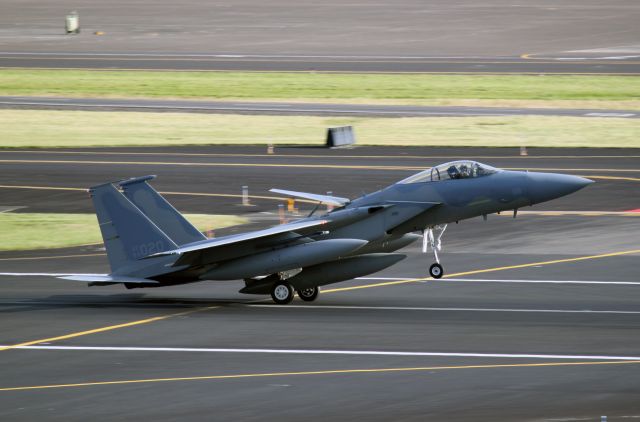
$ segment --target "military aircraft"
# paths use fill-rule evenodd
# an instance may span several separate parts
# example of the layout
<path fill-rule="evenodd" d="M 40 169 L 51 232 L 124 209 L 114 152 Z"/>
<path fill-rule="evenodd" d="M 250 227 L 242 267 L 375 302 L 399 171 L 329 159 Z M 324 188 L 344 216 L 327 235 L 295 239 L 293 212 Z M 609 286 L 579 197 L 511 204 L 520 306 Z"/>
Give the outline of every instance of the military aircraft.
<path fill-rule="evenodd" d="M 86 281 L 93 286 L 123 284 L 128 288 L 160 287 L 209 280 L 245 280 L 241 293 L 270 295 L 276 304 L 288 304 L 296 294 L 304 301 L 314 301 L 318 296 L 320 286 L 347 280 L 377 272 L 402 260 L 406 255 L 394 252 L 420 239 L 423 252 L 431 250 L 435 262 L 429 268 L 430 277 L 439 278 L 445 273 L 438 257 L 442 236 L 448 223 L 512 209 L 514 218 L 518 209 L 570 194 L 593 182 L 588 179 L 571 175 L 503 170 L 473 161 L 455 161 L 432 167 L 376 192 L 353 199 L 276 189 L 270 191 L 283 195 L 317 201 L 318 205 L 306 218 L 262 230 L 208 239 L 147 183 L 156 176 L 145 176 L 95 186 L 89 189 L 93 201 L 111 269 L 111 274 L 73 274 L 58 278 Z M 334 209 L 321 215 L 318 210 L 320 204 L 333 205 Z"/>

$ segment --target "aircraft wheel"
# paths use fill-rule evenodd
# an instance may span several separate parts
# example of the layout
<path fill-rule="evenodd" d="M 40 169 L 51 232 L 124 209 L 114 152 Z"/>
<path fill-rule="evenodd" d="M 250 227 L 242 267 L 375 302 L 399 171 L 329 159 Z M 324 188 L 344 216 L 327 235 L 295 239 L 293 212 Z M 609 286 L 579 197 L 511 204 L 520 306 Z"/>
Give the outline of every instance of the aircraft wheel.
<path fill-rule="evenodd" d="M 298 291 L 297 292 L 298 296 L 303 300 L 309 302 L 316 300 L 319 294 L 319 289 L 318 287 L 314 287 L 312 288 L 303 289 Z"/>
<path fill-rule="evenodd" d="M 429 270 L 430 276 L 434 278 L 434 279 L 438 279 L 442 277 L 444 272 L 442 265 L 439 264 L 439 263 L 435 263 L 430 266 Z"/>
<path fill-rule="evenodd" d="M 294 291 L 290 284 L 283 282 L 279 282 L 274 285 L 271 291 L 271 296 L 273 300 L 276 304 L 282 305 L 290 303 L 294 297 Z"/>

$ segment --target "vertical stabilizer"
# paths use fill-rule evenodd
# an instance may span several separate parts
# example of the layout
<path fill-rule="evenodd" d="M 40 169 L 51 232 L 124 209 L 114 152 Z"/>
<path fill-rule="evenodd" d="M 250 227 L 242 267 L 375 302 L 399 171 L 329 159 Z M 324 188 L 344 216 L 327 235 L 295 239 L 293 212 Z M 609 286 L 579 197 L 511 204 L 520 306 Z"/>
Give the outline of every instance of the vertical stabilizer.
<path fill-rule="evenodd" d="M 130 201 L 110 183 L 93 187 L 89 190 L 93 201 L 112 272 L 116 272 L 119 268 L 135 262 L 148 255 L 173 249 L 178 246 Z"/>
<path fill-rule="evenodd" d="M 127 180 L 119 183 L 123 190 L 124 195 L 152 221 L 157 226 L 177 244 L 181 245 L 207 239 L 201 232 L 200 232 L 154 189 L 146 182 L 156 177 L 154 176 L 144 176 Z"/>

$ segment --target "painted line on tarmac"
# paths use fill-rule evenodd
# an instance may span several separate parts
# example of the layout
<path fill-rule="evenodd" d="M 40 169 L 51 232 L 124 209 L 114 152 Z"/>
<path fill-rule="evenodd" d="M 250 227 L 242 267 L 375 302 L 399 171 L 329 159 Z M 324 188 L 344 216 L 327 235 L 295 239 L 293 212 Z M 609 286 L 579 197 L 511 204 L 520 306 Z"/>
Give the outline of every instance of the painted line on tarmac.
<path fill-rule="evenodd" d="M 0 261 L 8 261 L 31 260 L 54 259 L 73 258 L 99 256 L 107 255 L 105 253 L 94 253 L 90 254 L 82 254 L 66 255 L 48 256 L 26 257 L 0 258 Z"/>
<path fill-rule="evenodd" d="M 128 327 L 150 323 L 175 317 L 188 315 L 194 313 L 218 308 L 220 306 L 208 306 L 191 310 L 154 317 L 135 321 L 88 330 L 57 336 L 47 338 L 24 342 L 12 345 L 0 346 L 0 351 L 14 349 L 18 347 L 34 345 L 41 343 L 45 343 L 62 340 L 98 333 L 115 330 Z"/>
<path fill-rule="evenodd" d="M 226 163 L 192 162 L 126 161 L 106 161 L 84 160 L 46 160 L 0 159 L 0 163 L 11 164 L 80 164 L 103 165 L 133 165 L 142 166 L 151 165 L 174 166 L 215 167 L 250 167 L 303 168 L 338 169 L 365 170 L 417 171 L 421 171 L 426 169 L 425 167 L 409 166 L 379 166 L 357 165 L 310 164 L 253 163 Z M 535 171 L 588 171 L 611 172 L 630 172 L 635 173 L 640 172 L 640 169 L 616 169 L 594 168 L 555 168 L 505 167 L 504 170 Z"/>
<path fill-rule="evenodd" d="M 141 320 L 84 331 L 42 339 L 24 342 L 8 346 L 0 347 L 0 351 L 11 349 L 17 347 L 35 345 L 41 343 L 68 339 L 101 332 L 114 330 L 131 326 L 139 325 L 166 319 L 176 316 L 185 315 L 206 310 L 218 308 L 218 306 L 209 306 L 183 312 L 170 314 Z M 456 273 L 443 277 L 450 278 L 458 276 L 520 268 L 566 262 L 573 262 L 592 259 L 631 254 L 636 253 L 640 253 L 640 250 L 631 250 L 598 255 L 585 256 L 581 257 L 531 263 L 500 267 Z M 326 290 L 323 293 L 333 293 L 337 292 L 368 288 L 395 285 L 430 280 L 430 276 L 429 278 L 415 279 L 394 281 Z"/>
<path fill-rule="evenodd" d="M 591 216 L 595 217 L 600 216 L 639 216 L 640 213 L 633 211 L 541 211 L 537 211 L 519 210 L 518 215 L 523 216 L 527 215 L 544 216 Z M 228 198 L 243 198 L 242 194 L 230 194 L 197 192 L 188 192 L 158 191 L 161 195 L 190 196 L 219 197 Z M 88 192 L 89 189 L 66 187 L 29 186 L 21 185 L 0 185 L 0 189 L 16 189 L 39 190 L 48 190 L 77 191 Z M 282 197 L 262 195 L 247 195 L 251 199 L 259 199 L 277 201 L 286 201 L 288 197 Z M 607 177 L 603 176 L 601 178 L 614 179 L 622 179 L 627 180 L 640 181 L 640 178 Z M 295 202 L 302 203 L 317 204 L 317 201 L 308 200 L 296 198 Z M 498 214 L 501 216 L 512 217 L 511 213 Z M 591 178 L 597 178 L 597 176 L 587 176 Z"/>
<path fill-rule="evenodd" d="M 5 189 L 17 189 L 40 190 L 50 190 L 73 191 L 77 191 L 88 192 L 88 189 L 81 188 L 63 187 L 32 186 L 18 185 L 0 185 L 0 188 Z M 160 191 L 159 193 L 163 195 L 172 195 L 195 196 L 217 197 L 232 198 L 241 198 L 244 196 L 240 194 L 200 193 L 202 192 L 180 192 Z M 249 199 L 259 199 L 279 201 L 287 201 L 286 197 L 265 196 L 259 195 L 249 195 Z M 297 202 L 317 204 L 317 201 L 314 201 L 302 199 L 296 199 Z"/>
<path fill-rule="evenodd" d="M 15 185 L 0 185 L 0 188 L 10 188 L 21 189 L 44 190 L 50 190 L 73 191 L 79 191 L 88 192 L 88 189 L 84 188 L 61 187 L 45 186 L 35 186 Z"/>
<path fill-rule="evenodd" d="M 461 155 L 424 156 L 422 155 L 331 155 L 309 154 L 278 154 L 256 153 L 252 154 L 216 153 L 192 153 L 170 152 L 140 152 L 104 151 L 62 151 L 40 150 L 1 150 L 0 154 L 9 153 L 43 154 L 64 155 L 93 155 L 106 156 L 110 155 L 173 156 L 196 157 L 250 157 L 271 158 L 275 159 L 282 158 L 309 158 L 338 159 L 418 159 L 422 160 L 445 159 L 464 159 L 469 157 Z M 478 159 L 515 159 L 519 160 L 538 159 L 573 159 L 600 158 L 604 159 L 611 158 L 619 159 L 640 158 L 640 155 L 569 155 L 535 156 L 531 155 L 523 156 L 516 155 L 512 156 L 473 156 Z"/>
<path fill-rule="evenodd" d="M 561 263 L 573 262 L 619 256 L 634 254 L 640 254 L 640 249 L 623 251 L 603 254 L 583 256 L 579 257 L 545 261 L 490 268 L 486 269 L 466 271 L 443 276 L 442 278 L 449 279 L 468 275 L 516 269 L 547 265 Z M 328 293 L 354 290 L 377 287 L 381 287 L 434 280 L 430 276 L 423 278 L 417 278 L 392 281 L 348 287 L 323 290 L 323 293 Z"/>
<path fill-rule="evenodd" d="M 516 283 L 549 284 L 565 284 L 588 285 L 640 285 L 640 282 L 624 281 L 590 281 L 568 280 L 531 280 L 509 279 L 504 280 L 496 279 L 473 279 L 455 278 L 451 278 L 447 281 L 463 282 L 486 283 Z"/>
<path fill-rule="evenodd" d="M 591 175 L 583 175 L 582 177 L 592 178 L 592 179 L 613 180 L 623 180 L 636 182 L 640 181 L 640 178 L 622 177 L 611 176 Z"/>
<path fill-rule="evenodd" d="M 482 283 L 526 283 L 557 284 L 569 284 L 602 285 L 640 285 L 640 282 L 626 281 L 588 281 L 566 280 L 538 280 L 516 279 L 479 279 L 457 278 L 448 278 L 446 281 Z M 402 280 L 408 278 L 394 277 L 360 277 L 355 280 Z M 435 282 L 439 280 L 428 280 L 431 282 Z"/>
<path fill-rule="evenodd" d="M 504 313 L 538 313 L 561 314 L 599 314 L 622 315 L 640 315 L 640 311 L 595 310 L 575 310 L 553 309 L 500 308 L 464 308 L 442 307 L 406 307 L 384 306 L 360 306 L 338 305 L 297 305 L 251 304 L 247 304 L 246 307 L 273 308 L 312 309 L 358 310 L 380 310 L 413 311 L 444 312 L 481 312 Z"/>
<path fill-rule="evenodd" d="M 545 216 L 636 216 L 640 216 L 640 213 L 632 211 L 537 211 L 519 210 L 518 215 L 522 216 L 526 215 Z M 229 194 L 196 192 L 186 192 L 160 191 L 159 193 L 163 195 L 219 197 L 230 198 L 243 198 L 242 194 Z M 41 190 L 55 190 L 80 191 L 87 192 L 89 189 L 65 187 L 29 186 L 19 185 L 0 185 L 1 189 L 18 189 Z M 281 197 L 261 195 L 249 195 L 249 199 L 259 199 L 279 201 L 286 201 L 287 197 Z M 622 179 L 627 180 L 640 181 L 640 178 L 609 177 L 601 176 L 601 178 L 612 179 Z M 316 201 L 301 199 L 296 199 L 296 202 L 317 204 Z M 501 216 L 512 217 L 511 213 L 498 214 Z M 584 177 L 597 178 L 599 176 L 586 176 Z"/>
<path fill-rule="evenodd" d="M 627 211 L 578 211 L 580 210 L 572 211 L 536 211 L 518 210 L 518 217 L 522 215 L 543 216 L 590 216 L 594 217 L 603 216 L 639 216 L 640 213 L 631 210 Z M 499 214 L 499 216 L 513 218 L 512 214 L 504 213 Z M 640 179 L 636 180 L 640 181 Z"/>
<path fill-rule="evenodd" d="M 79 164 L 102 165 L 131 165 L 142 166 L 147 165 L 170 166 L 211 167 L 249 167 L 302 168 L 339 169 L 364 170 L 386 170 L 403 171 L 408 170 L 419 171 L 424 170 L 424 167 L 388 166 L 345 165 L 315 164 L 291 164 L 269 163 L 224 163 L 190 162 L 164 162 L 124 161 L 101 161 L 79 160 L 22 160 L 0 159 L 0 163 L 11 164 Z M 591 169 L 597 171 L 599 169 Z"/>
<path fill-rule="evenodd" d="M 640 363 L 640 361 L 626 360 L 622 361 L 594 361 L 572 362 L 553 362 L 509 364 L 475 365 L 443 366 L 417 367 L 391 368 L 347 369 L 292 372 L 257 373 L 199 376 L 188 377 L 156 378 L 104 381 L 77 383 L 6 387 L 0 388 L 0 392 L 5 391 L 38 390 L 44 389 L 98 386 L 133 384 L 149 383 L 189 381 L 219 380 L 274 377 L 353 374 L 374 374 L 452 370 L 526 368 L 557 367 L 611 365 L 624 365 Z"/>
<path fill-rule="evenodd" d="M 40 272 L 28 273 L 4 272 L 0 273 L 1 276 L 49 276 L 53 277 L 70 276 L 96 276 L 98 277 L 109 276 L 109 274 L 83 273 L 44 273 Z"/>
<path fill-rule="evenodd" d="M 20 346 L 15 349 L 28 350 L 51 350 L 74 351 L 109 351 L 172 352 L 222 353 L 275 354 L 298 354 L 333 355 L 380 356 L 423 357 L 466 357 L 489 358 L 510 358 L 580 360 L 591 360 L 640 361 L 640 356 L 585 355 L 545 354 L 497 353 L 449 352 L 423 352 L 401 351 L 342 350 L 308 349 L 278 349 L 256 348 L 200 348 L 178 347 L 136 347 L 104 346 L 59 346 L 44 345 L 40 346 Z"/>

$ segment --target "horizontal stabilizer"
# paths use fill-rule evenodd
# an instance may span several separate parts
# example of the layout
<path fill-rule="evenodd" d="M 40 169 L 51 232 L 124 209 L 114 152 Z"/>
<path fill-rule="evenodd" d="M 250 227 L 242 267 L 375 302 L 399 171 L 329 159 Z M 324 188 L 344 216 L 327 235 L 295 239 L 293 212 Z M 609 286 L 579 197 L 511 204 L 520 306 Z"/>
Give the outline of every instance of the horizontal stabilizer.
<path fill-rule="evenodd" d="M 58 277 L 56 278 L 67 280 L 78 281 L 93 282 L 97 282 L 104 283 L 102 282 L 115 283 L 140 284 L 159 284 L 158 281 L 141 278 L 128 277 L 122 276 L 96 275 L 87 275 L 79 274 L 77 275 L 73 275 Z"/>
<path fill-rule="evenodd" d="M 282 194 L 286 196 L 301 198 L 307 199 L 320 202 L 331 205 L 338 206 L 342 206 L 348 204 L 350 201 L 350 199 L 346 198 L 324 195 L 310 193 L 291 191 L 279 189 L 270 189 L 270 192 Z"/>
<path fill-rule="evenodd" d="M 75 281 L 94 282 L 123 283 L 142 284 L 160 284 L 157 281 L 148 279 L 122 276 L 112 276 L 108 274 L 78 273 L 48 273 L 34 272 L 30 273 L 26 272 L 22 273 L 12 272 L 2 272 L 0 276 L 20 276 L 43 277 L 53 277 L 60 279 Z"/>

